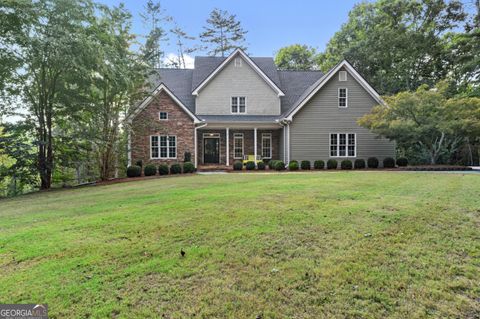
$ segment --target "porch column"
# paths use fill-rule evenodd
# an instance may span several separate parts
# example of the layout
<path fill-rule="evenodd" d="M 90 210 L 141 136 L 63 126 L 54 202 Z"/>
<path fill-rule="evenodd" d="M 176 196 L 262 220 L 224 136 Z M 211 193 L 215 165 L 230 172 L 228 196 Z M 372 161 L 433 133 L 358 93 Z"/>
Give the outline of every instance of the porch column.
<path fill-rule="evenodd" d="M 254 131 L 254 156 L 255 166 L 257 166 L 257 129 L 255 126 Z"/>
<path fill-rule="evenodd" d="M 227 126 L 226 131 L 226 166 L 229 166 L 229 129 Z"/>

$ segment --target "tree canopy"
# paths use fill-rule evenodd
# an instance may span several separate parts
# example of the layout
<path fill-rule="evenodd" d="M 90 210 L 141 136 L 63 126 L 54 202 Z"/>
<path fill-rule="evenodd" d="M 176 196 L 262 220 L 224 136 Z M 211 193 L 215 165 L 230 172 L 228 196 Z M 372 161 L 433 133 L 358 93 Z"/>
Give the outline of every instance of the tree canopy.
<path fill-rule="evenodd" d="M 306 45 L 295 44 L 285 47 L 281 48 L 277 53 L 275 57 L 275 63 L 279 69 L 286 70 L 310 70 L 316 68 L 316 52 L 315 48 L 310 47 Z"/>

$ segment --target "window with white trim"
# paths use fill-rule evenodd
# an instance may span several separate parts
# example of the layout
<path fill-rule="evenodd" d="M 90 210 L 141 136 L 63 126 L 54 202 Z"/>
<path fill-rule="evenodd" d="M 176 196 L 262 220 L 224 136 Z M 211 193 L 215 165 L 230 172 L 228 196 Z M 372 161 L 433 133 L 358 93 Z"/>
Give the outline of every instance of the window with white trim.
<path fill-rule="evenodd" d="M 271 133 L 262 133 L 261 141 L 262 151 L 262 158 L 270 159 L 272 156 L 272 137 Z"/>
<path fill-rule="evenodd" d="M 170 158 L 176 158 L 176 153 L 177 149 L 176 142 L 176 136 L 160 135 L 162 136 L 150 136 L 151 159 L 159 158 L 163 159 Z"/>
<path fill-rule="evenodd" d="M 356 134 L 352 133 L 331 133 L 330 136 L 330 157 L 356 157 Z"/>
<path fill-rule="evenodd" d="M 243 159 L 244 151 L 244 144 L 243 133 L 234 133 L 233 139 L 234 149 L 234 158 L 237 159 Z"/>
<path fill-rule="evenodd" d="M 348 92 L 347 88 L 339 88 L 338 91 L 338 107 L 341 108 L 346 108 L 348 107 L 348 103 L 347 98 L 348 100 Z"/>
<path fill-rule="evenodd" d="M 162 120 L 168 120 L 168 112 L 159 112 L 159 119 Z"/>
<path fill-rule="evenodd" d="M 246 97 L 240 96 L 242 97 L 231 97 L 231 112 L 237 114 L 242 113 L 246 113 Z"/>
<path fill-rule="evenodd" d="M 339 74 L 339 81 L 347 81 L 347 72 L 345 71 L 340 71 Z"/>

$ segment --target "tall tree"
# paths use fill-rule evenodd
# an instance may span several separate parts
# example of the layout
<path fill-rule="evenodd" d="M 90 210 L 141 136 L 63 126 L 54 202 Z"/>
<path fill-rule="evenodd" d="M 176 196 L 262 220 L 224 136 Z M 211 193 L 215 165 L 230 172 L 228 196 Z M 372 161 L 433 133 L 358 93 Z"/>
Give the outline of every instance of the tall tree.
<path fill-rule="evenodd" d="M 281 48 L 278 52 L 275 57 L 275 63 L 278 68 L 285 70 L 310 70 L 316 68 L 316 63 L 315 59 L 316 55 L 316 51 L 315 48 L 305 45 L 295 44 L 285 47 Z"/>
<path fill-rule="evenodd" d="M 51 185 L 51 179 L 54 163 L 54 142 L 53 129 L 56 120 L 61 112 L 65 111 L 66 104 L 64 103 L 75 89 L 74 84 L 68 81 L 71 75 L 81 68 L 87 29 L 93 15 L 93 5 L 87 0 L 72 1 L 66 0 L 41 0 L 37 1 L 10 1 L 3 4 L 7 12 L 12 12 L 22 19 L 23 23 L 21 28 L 13 29 L 9 32 L 0 34 L 3 50 L 12 56 L 17 66 L 13 71 L 14 75 L 11 88 L 10 94 L 15 96 L 25 105 L 25 112 L 19 112 L 33 128 L 37 145 L 37 167 L 40 178 L 40 189 L 48 189 Z"/>
<path fill-rule="evenodd" d="M 130 31 L 131 27 L 131 14 L 121 5 L 113 9 L 103 6 L 101 7 L 102 15 L 97 24 L 95 30 L 96 34 L 91 43 L 96 52 L 94 64 L 96 71 L 92 77 L 92 84 L 90 90 L 91 107 L 87 110 L 91 113 L 87 118 L 91 142 L 94 144 L 94 151 L 96 152 L 100 177 L 103 181 L 113 176 L 117 160 L 124 148 L 119 145 L 121 134 L 125 131 L 121 120 L 126 117 L 129 108 L 136 100 L 140 99 L 145 81 L 146 69 L 141 56 L 133 52 L 130 48 L 134 39 Z"/>
<path fill-rule="evenodd" d="M 145 44 L 141 49 L 143 55 L 143 59 L 148 63 L 151 68 L 160 68 L 163 64 L 164 52 L 162 48 L 162 42 L 167 40 L 167 35 L 165 30 L 162 26 L 165 22 L 170 21 L 171 18 L 165 14 L 165 12 L 162 8 L 160 1 L 155 2 L 152 0 L 148 0 L 145 9 L 145 11 L 141 16 L 144 22 L 150 30 L 146 38 Z"/>
<path fill-rule="evenodd" d="M 196 37 L 190 36 L 175 23 L 175 26 L 170 31 L 176 40 L 177 53 L 175 58 L 171 59 L 170 64 L 175 68 L 186 68 L 186 55 L 190 54 L 194 52 L 200 48 L 194 46 L 188 45 L 188 42 L 195 40 Z"/>
<path fill-rule="evenodd" d="M 430 164 L 436 164 L 443 155 L 448 160 L 461 144 L 466 136 L 465 131 L 475 128 L 474 132 L 478 133 L 479 125 L 474 123 L 480 114 L 480 104 L 477 99 L 467 100 L 447 99 L 444 92 L 444 86 L 443 82 L 435 90 L 429 90 L 427 86 L 423 85 L 414 92 L 401 92 L 396 95 L 385 98 L 389 107 L 379 106 L 372 109 L 371 113 L 365 115 L 358 120 L 359 124 L 382 136 L 396 141 L 398 147 L 405 149 L 414 148 L 428 153 Z"/>
<path fill-rule="evenodd" d="M 445 44 L 444 34 L 455 29 L 466 17 L 461 3 L 456 0 L 449 1 L 443 0 L 401 0 L 395 1 L 382 0 L 375 2 L 363 2 L 357 5 L 350 11 L 348 20 L 329 42 L 325 51 L 319 58 L 319 64 L 323 70 L 329 69 L 344 58 L 351 62 L 381 94 L 392 94 L 405 90 L 414 90 L 423 84 L 432 86 L 447 75 L 452 64 L 449 60 Z"/>
<path fill-rule="evenodd" d="M 224 57 L 236 48 L 247 49 L 244 45 L 245 41 L 245 36 L 247 32 L 242 27 L 240 21 L 237 22 L 236 15 L 230 14 L 226 11 L 215 8 L 210 14 L 210 17 L 206 20 L 207 24 L 204 28 L 204 32 L 199 35 L 202 42 L 207 44 L 205 49 L 209 49 L 208 54 L 212 56 L 220 56 Z"/>

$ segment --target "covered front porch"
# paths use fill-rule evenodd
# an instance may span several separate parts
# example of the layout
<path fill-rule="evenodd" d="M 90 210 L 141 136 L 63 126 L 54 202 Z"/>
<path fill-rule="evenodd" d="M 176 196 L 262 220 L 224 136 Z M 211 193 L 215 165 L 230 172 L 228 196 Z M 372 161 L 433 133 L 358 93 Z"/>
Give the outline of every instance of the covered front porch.
<path fill-rule="evenodd" d="M 196 167 L 206 168 L 211 167 L 215 169 L 219 169 L 223 168 L 227 169 L 232 167 L 235 161 L 242 161 L 249 156 L 266 162 L 271 160 L 280 158 L 280 140 L 282 129 L 279 125 L 266 125 L 250 127 L 238 125 L 224 125 L 227 127 L 222 127 L 219 125 L 208 125 L 196 131 Z"/>

